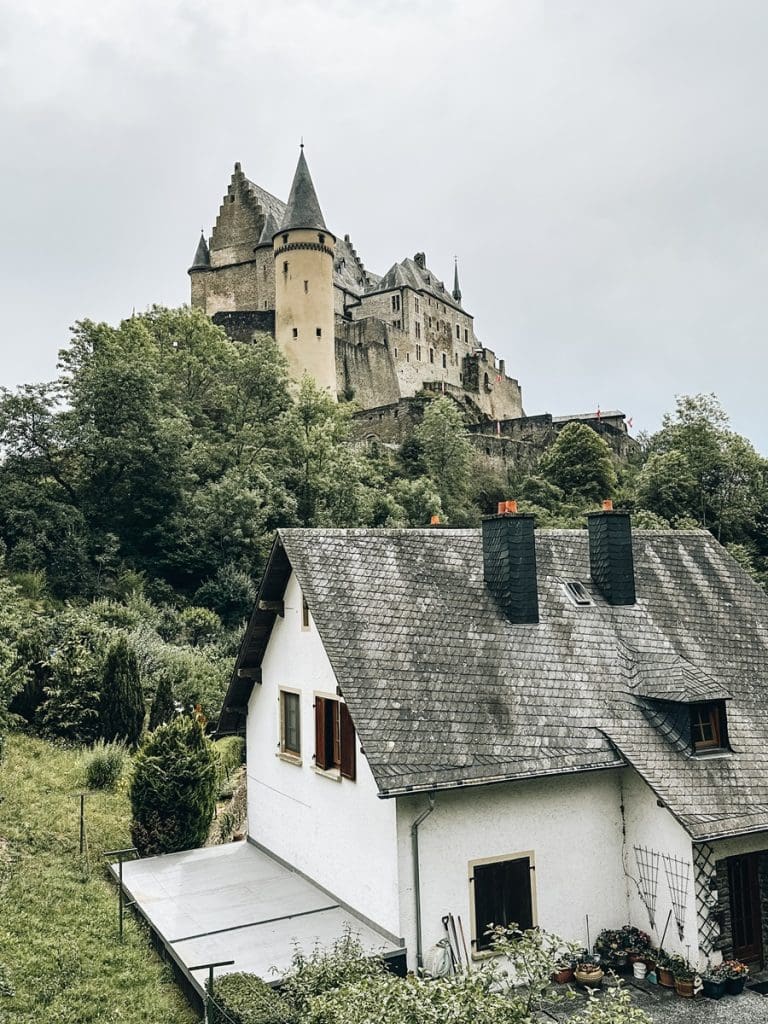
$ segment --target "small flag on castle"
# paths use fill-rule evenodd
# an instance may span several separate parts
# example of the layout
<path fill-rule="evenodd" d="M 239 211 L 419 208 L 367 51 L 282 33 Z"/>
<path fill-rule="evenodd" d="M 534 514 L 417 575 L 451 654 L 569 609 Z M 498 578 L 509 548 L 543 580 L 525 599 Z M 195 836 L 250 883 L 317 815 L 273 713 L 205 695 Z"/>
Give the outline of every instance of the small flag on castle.
<path fill-rule="evenodd" d="M 633 425 L 633 419 L 632 417 L 628 417 L 626 423 L 627 421 L 627 425 L 628 429 L 632 429 Z"/>
<path fill-rule="evenodd" d="M 599 406 L 599 404 L 596 411 L 596 417 L 599 422 L 602 418 L 601 410 Z"/>
<path fill-rule="evenodd" d="M 499 373 L 495 378 L 495 382 L 498 383 L 499 383 L 502 381 L 502 377 Z"/>

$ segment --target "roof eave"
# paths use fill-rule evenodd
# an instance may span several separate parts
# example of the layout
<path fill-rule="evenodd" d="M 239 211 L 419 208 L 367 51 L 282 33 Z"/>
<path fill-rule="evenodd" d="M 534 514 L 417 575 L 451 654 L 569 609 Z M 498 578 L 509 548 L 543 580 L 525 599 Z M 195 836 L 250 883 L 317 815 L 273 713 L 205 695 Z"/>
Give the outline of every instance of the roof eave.
<path fill-rule="evenodd" d="M 607 763 L 594 764 L 524 773 L 514 773 L 495 776 L 488 776 L 475 780 L 459 780 L 448 783 L 431 783 L 386 790 L 379 789 L 377 794 L 380 799 L 385 799 L 422 793 L 448 791 L 492 785 L 506 782 L 525 781 L 541 778 L 605 770 L 611 770 L 628 766 L 626 760 L 615 760 Z"/>

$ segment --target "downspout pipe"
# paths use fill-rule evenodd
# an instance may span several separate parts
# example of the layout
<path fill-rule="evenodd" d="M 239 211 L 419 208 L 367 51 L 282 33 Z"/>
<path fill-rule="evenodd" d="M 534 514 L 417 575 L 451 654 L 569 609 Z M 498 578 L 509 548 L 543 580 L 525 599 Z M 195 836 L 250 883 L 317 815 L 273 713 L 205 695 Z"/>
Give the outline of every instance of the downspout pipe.
<path fill-rule="evenodd" d="M 420 873 L 418 828 L 433 811 L 435 806 L 435 792 L 428 793 L 429 807 L 415 819 L 411 826 L 411 833 L 413 868 L 415 909 L 417 957 L 417 969 L 423 970 L 423 959 L 422 927 Z"/>

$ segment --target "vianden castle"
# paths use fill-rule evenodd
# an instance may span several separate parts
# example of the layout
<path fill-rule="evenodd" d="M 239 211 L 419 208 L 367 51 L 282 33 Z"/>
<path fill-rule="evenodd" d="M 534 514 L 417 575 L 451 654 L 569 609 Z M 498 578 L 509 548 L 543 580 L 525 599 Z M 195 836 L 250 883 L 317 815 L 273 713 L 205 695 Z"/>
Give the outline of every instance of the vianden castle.
<path fill-rule="evenodd" d="M 604 435 L 616 452 L 624 455 L 631 444 L 623 413 L 598 411 L 576 416 L 524 415 L 520 383 L 506 373 L 505 362 L 476 338 L 473 317 L 464 307 L 456 265 L 451 289 L 428 267 L 424 252 L 394 263 L 382 277 L 366 268 L 347 234 L 336 235 L 325 222 L 302 147 L 287 204 L 247 179 L 237 163 L 209 240 L 201 236 L 190 271 L 192 306 L 203 310 L 233 338 L 247 342 L 257 330 L 272 334 L 286 357 L 292 378 L 299 381 L 306 372 L 335 397 L 357 403 L 356 430 L 357 436 L 397 442 L 420 417 L 425 397 L 441 392 L 459 403 L 476 444 L 494 458 L 517 461 L 548 443 L 567 421 L 582 420 Z"/>

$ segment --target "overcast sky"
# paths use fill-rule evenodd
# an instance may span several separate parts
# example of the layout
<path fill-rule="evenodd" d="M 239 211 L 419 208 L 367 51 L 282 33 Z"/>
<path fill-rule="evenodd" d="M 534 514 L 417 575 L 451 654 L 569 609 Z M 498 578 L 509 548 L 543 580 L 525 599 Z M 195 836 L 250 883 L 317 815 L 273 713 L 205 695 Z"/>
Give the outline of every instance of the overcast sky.
<path fill-rule="evenodd" d="M 209 234 L 236 160 L 250 179 L 286 199 L 301 136 L 327 223 L 338 234 L 349 233 L 367 267 L 381 274 L 394 262 L 423 249 L 432 270 L 449 282 L 457 254 L 465 307 L 474 315 L 479 339 L 503 358 L 522 385 L 526 412 L 559 414 L 617 408 L 633 417 L 634 430 L 654 430 L 678 393 L 716 392 L 739 431 L 768 455 L 768 418 L 765 414 L 768 250 L 768 143 L 766 133 L 768 6 L 764 0 L 475 0 L 463 3 L 446 0 L 182 0 L 0 0 L 0 295 L 3 327 L 0 385 L 51 378 L 70 324 L 84 316 L 113 322 L 155 303 L 176 305 L 189 301 L 188 269 L 201 227 Z"/>

